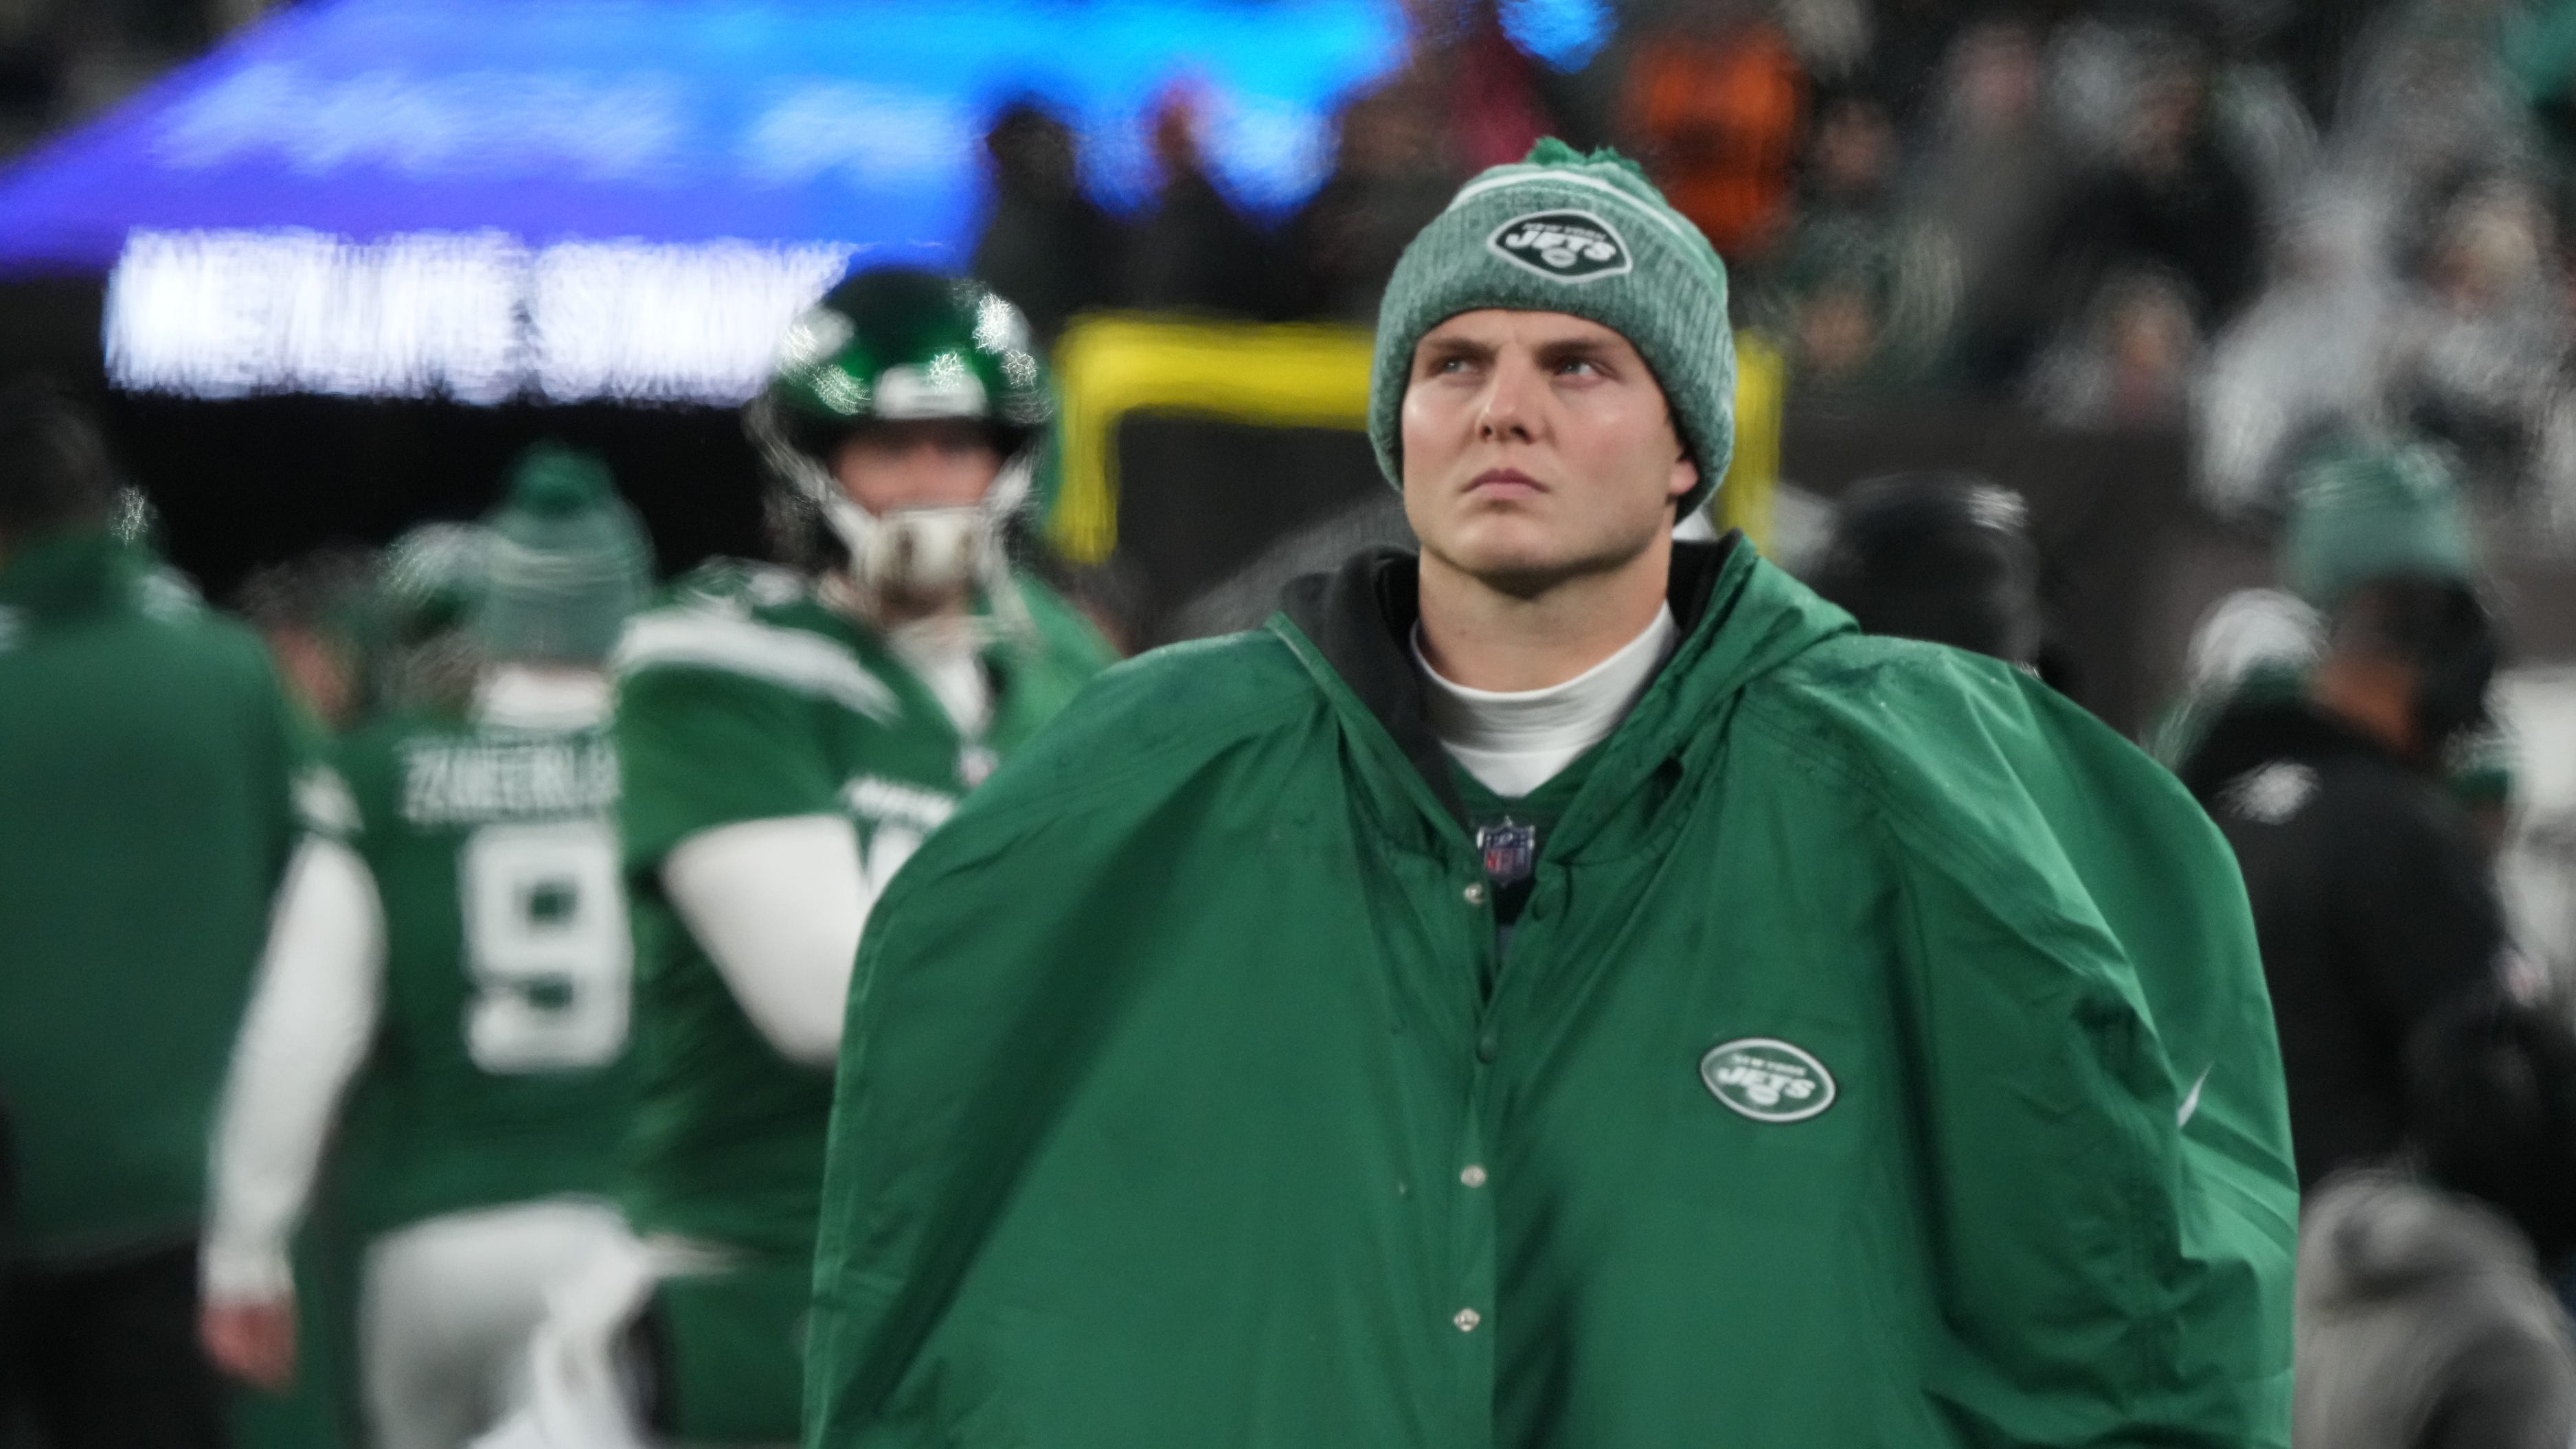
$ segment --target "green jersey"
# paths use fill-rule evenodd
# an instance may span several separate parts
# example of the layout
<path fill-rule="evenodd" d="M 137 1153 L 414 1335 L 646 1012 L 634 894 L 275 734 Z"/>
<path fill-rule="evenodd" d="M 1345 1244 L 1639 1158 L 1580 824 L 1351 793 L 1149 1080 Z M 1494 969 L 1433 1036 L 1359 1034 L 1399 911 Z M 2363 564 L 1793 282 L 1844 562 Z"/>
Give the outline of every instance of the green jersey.
<path fill-rule="evenodd" d="M 187 1239 L 198 1229 L 209 1120 L 267 926 L 271 895 L 297 838 L 297 778 L 316 765 L 317 740 L 285 699 L 261 641 L 155 576 L 149 556 L 96 532 L 38 539 L 0 566 L 0 1002 L 0 1108 L 13 1122 L 19 1184 L 17 1253 L 55 1260 Z"/>
<path fill-rule="evenodd" d="M 711 828 L 760 819 L 843 814 L 855 823 L 868 877 L 880 886 L 998 760 L 1020 746 L 1111 658 L 1105 643 L 1070 606 L 1031 579 L 1019 582 L 1034 630 L 1001 632 L 982 657 L 995 698 L 989 726 L 977 737 L 963 736 L 934 694 L 876 633 L 823 603 L 806 577 L 774 568 L 720 561 L 681 579 L 631 624 L 618 652 L 620 695 L 616 732 L 626 783 L 622 824 L 635 908 L 639 1101 L 625 1201 L 633 1224 L 800 1263 L 812 1253 L 832 1091 L 830 1070 L 788 1062 L 760 1034 L 661 893 L 660 864 L 677 843 Z"/>
<path fill-rule="evenodd" d="M 606 719 L 586 727 L 530 728 L 404 711 L 368 725 L 345 740 L 339 757 L 359 822 L 353 841 L 370 870 L 383 905 L 387 949 L 380 1028 L 350 1108 L 340 1178 L 352 1228 L 370 1235 L 443 1213 L 568 1193 L 608 1193 L 626 1119 L 632 952 L 614 822 L 619 773 Z"/>

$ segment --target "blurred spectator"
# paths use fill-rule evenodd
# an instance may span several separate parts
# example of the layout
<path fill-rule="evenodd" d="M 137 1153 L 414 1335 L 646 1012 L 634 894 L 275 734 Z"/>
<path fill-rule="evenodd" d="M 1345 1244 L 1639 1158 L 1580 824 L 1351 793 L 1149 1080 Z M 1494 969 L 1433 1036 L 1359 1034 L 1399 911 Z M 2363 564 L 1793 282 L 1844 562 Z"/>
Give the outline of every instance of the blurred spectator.
<path fill-rule="evenodd" d="M 1849 611 L 1865 632 L 1944 643 L 2027 667 L 2037 661 L 2042 637 L 2037 554 L 2027 534 L 2027 505 L 2017 493 L 1974 475 L 1913 472 L 1856 483 L 1841 500 L 1831 535 L 1807 579 L 1820 595 Z"/>
<path fill-rule="evenodd" d="M 2524 93 L 2507 67 L 2506 26 L 2520 7 L 2506 0 L 2397 0 L 2354 45 L 2329 144 L 2332 161 L 2360 184 L 2381 190 L 2399 207 L 2419 206 L 2431 190 L 2463 174 L 2527 170 L 2541 163 L 2540 137 Z"/>
<path fill-rule="evenodd" d="M 2243 869 L 2280 1036 L 2299 1179 L 2310 1188 L 2340 1168 L 2383 1161 L 2400 1145 L 2411 1099 L 2400 1051 L 2409 1034 L 2439 1011 L 2495 979 L 2504 941 L 2496 891 L 2466 819 L 2443 782 L 2446 747 L 2484 722 L 2486 696 L 2501 651 L 2480 599 L 2466 523 L 2448 473 L 2427 450 L 2331 449 L 2306 471 L 2288 527 L 2282 567 L 2289 585 L 2327 620 L 2321 654 L 2296 693 L 2247 692 L 2220 712 L 2180 771 L 2227 837 Z"/>
<path fill-rule="evenodd" d="M 19 1212 L 5 1265 L 12 1320 L 0 1347 L 0 1427 L 25 1410 L 49 1444 L 204 1449 L 226 1442 L 223 1399 L 195 1341 L 197 1249 L 209 1120 L 228 1045 L 268 923 L 269 902 L 304 824 L 334 813 L 327 779 L 302 776 L 313 751 L 256 636 L 152 585 L 152 559 L 112 530 L 114 483 L 99 432 L 85 414 L 49 388 L 19 387 L 0 395 L 0 700 L 0 942 L 0 1092 L 15 1129 Z"/>
<path fill-rule="evenodd" d="M 2542 456 L 2544 437 L 2565 405 L 2571 333 L 2563 276 L 2546 216 L 2533 187 L 2501 177 L 2469 186 L 2438 210 L 2411 300 L 2400 312 L 2390 381 L 2392 410 L 2409 425 L 2452 446 L 2471 482 L 2506 488 L 2523 483 Z"/>
<path fill-rule="evenodd" d="M 1870 7 L 1861 0 L 1773 0 L 1772 12 L 1805 71 L 1812 76 L 1841 82 L 1857 79 L 1869 60 L 1874 30 Z"/>
<path fill-rule="evenodd" d="M 1867 95 L 1845 94 L 1826 100 L 1819 108 L 1795 215 L 1774 253 L 1766 312 L 1773 327 L 1787 339 L 1802 383 L 1820 389 L 1890 386 L 1923 377 L 1939 348 L 1953 303 L 1945 252 L 1930 234 L 1898 211 L 1892 198 L 1897 139 L 1882 103 Z"/>
<path fill-rule="evenodd" d="M 1956 263 L 1959 292 L 1956 355 L 1963 382 L 1988 388 L 2019 376 L 2045 323 L 2043 291 L 2033 281 L 2045 271 L 2050 235 L 2071 178 L 2071 156 L 2042 102 L 2043 74 L 2037 36 L 2024 24 L 2000 20 L 1963 31 L 1947 57 L 1927 113 L 1928 144 L 1911 204 L 1940 234 Z"/>
<path fill-rule="evenodd" d="M 2111 276 L 2075 325 L 2038 359 L 2024 393 L 2030 408 L 2046 421 L 2065 427 L 2127 429 L 2178 426 L 2184 420 L 2190 389 L 2201 370 L 2204 352 L 2186 290 L 2168 275 L 2153 270 L 2135 270 Z"/>
<path fill-rule="evenodd" d="M 1209 173 L 1199 136 L 1203 98 L 1192 85 L 1175 85 L 1155 101 L 1152 117 L 1152 146 L 1161 171 L 1161 188 L 1153 204 L 1137 222 L 1129 243 L 1121 300 L 1125 306 L 1151 310 L 1193 310 L 1256 318 L 1271 316 L 1280 300 L 1270 240 L 1224 196 Z"/>
<path fill-rule="evenodd" d="M 2303 1214 L 2298 1282 L 2294 1447 L 2306 1449 L 2563 1449 L 2576 1429 L 2576 1346 L 2544 1275 L 2576 1249 L 2576 1039 L 2555 1007 L 2520 1004 L 2490 991 L 2442 1012 L 2419 1033 L 2408 1052 L 2424 1154 L 2423 1175 L 2365 1170 L 2329 1182 Z"/>
<path fill-rule="evenodd" d="M 1299 294 L 1296 313 L 1373 326 L 1384 286 L 1409 239 L 1445 207 L 1459 182 L 1443 161 L 1438 118 L 1429 93 L 1416 81 L 1403 79 L 1349 102 L 1337 115 L 1334 170 L 1286 227 L 1281 249 Z"/>
<path fill-rule="evenodd" d="M 986 134 L 985 146 L 992 165 L 993 195 L 991 212 L 970 263 L 970 273 L 1019 306 L 1042 344 L 1051 344 L 1074 313 L 1112 301 L 1120 278 L 1117 225 L 1080 190 L 1076 137 L 1068 125 L 1032 101 L 1021 100 L 1004 107 Z"/>
<path fill-rule="evenodd" d="M 381 628 L 376 590 L 377 561 L 369 549 L 326 547 L 256 571 L 242 584 L 234 599 L 235 608 L 260 632 L 292 694 L 318 722 L 336 732 L 354 727 L 375 705 L 372 670 Z"/>
<path fill-rule="evenodd" d="M 2280 275 L 2256 305 L 2217 338 L 2199 396 L 2198 487 L 2223 512 L 2267 504 L 2301 438 L 2333 430 L 2377 431 L 2385 426 L 2384 385 L 2399 311 L 2399 293 L 2386 261 L 2385 216 L 2368 198 L 2334 186 L 2321 186 L 2311 204 L 2291 214 L 2281 237 Z"/>
<path fill-rule="evenodd" d="M 2218 145 L 2211 123 L 2208 73 L 2198 53 L 2173 43 L 2152 49 L 2144 58 L 2115 125 L 2113 150 L 2070 194 L 2057 231 L 2055 273 L 2049 281 L 2051 303 L 2064 316 L 2093 295 L 2105 277 L 2124 266 L 2159 265 L 2179 276 L 2190 288 L 2205 324 L 2228 317 L 2248 295 L 2256 279 L 2261 230 L 2253 191 L 2239 164 Z"/>
<path fill-rule="evenodd" d="M 1793 379 L 1803 391 L 1821 394 L 1883 393 L 1919 379 L 1891 342 L 1891 323 L 1896 313 L 1899 284 L 1892 258 L 1848 234 L 1811 236 L 1796 255 L 1785 259 L 1768 294 L 1767 320 L 1784 342 Z"/>
<path fill-rule="evenodd" d="M 1561 108 L 1550 73 L 1511 38 L 1501 23 L 1497 0 L 1449 0 L 1446 8 L 1426 7 L 1424 42 L 1408 74 L 1414 83 L 1427 86 L 1433 94 L 1433 114 L 1445 120 L 1447 160 L 1462 176 L 1523 159 L 1539 138 L 1558 133 L 1557 113 Z"/>
<path fill-rule="evenodd" d="M 1630 145 L 1676 209 L 1695 223 L 1730 264 L 1760 256 L 1786 220 L 1808 82 L 1784 35 L 1755 8 L 1732 0 L 1689 0 L 1672 20 L 1641 35 L 1625 81 L 1624 128 Z"/>

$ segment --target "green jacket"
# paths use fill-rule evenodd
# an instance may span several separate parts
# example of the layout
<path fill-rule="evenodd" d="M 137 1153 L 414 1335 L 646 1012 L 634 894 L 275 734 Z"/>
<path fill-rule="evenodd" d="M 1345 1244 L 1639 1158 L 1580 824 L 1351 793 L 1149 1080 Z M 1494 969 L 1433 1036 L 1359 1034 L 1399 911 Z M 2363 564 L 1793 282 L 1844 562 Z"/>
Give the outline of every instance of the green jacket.
<path fill-rule="evenodd" d="M 2174 779 L 2080 710 L 2004 665 L 1935 646 L 1858 636 L 1843 615 L 1733 542 L 1677 549 L 1671 596 L 1684 638 L 1542 845 L 1534 890 L 1500 961 L 1491 904 L 1404 650 L 1416 587 L 1409 557 L 1382 553 L 1300 586 L 1265 631 L 1160 651 L 1107 674 L 924 847 L 878 905 L 861 951 L 834 1117 L 808 1368 L 812 1446 L 1543 1446 L 2286 1445 L 2295 1200 L 2276 1047 L 2243 893 L 2222 840 Z"/>
<path fill-rule="evenodd" d="M 153 569 L 150 557 L 97 532 L 41 538 L 0 568 L 0 1108 L 14 1123 L 20 1192 L 17 1255 L 55 1262 L 189 1240 L 200 1217 L 209 1120 L 268 921 L 271 894 L 297 837 L 295 778 L 315 761 L 316 743 L 286 701 L 260 640 L 237 624 L 216 618 Z"/>

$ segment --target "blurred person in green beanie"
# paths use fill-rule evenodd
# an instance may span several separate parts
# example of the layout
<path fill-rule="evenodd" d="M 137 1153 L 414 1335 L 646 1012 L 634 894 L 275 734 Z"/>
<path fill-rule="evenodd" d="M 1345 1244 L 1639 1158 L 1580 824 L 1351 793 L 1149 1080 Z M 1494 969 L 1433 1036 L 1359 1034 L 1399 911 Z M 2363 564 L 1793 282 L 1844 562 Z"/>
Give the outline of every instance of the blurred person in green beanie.
<path fill-rule="evenodd" d="M 2312 652 L 2292 673 L 2250 678 L 2202 726 L 2179 771 L 2236 849 L 2253 909 L 2286 1072 L 2300 1183 L 2311 1187 L 2339 1169 L 2380 1162 L 2399 1149 L 2409 1116 L 2411 1084 L 2401 1056 L 2411 1032 L 2465 994 L 2496 983 L 2506 941 L 2488 856 L 2452 776 L 2488 726 L 2487 697 L 2503 651 L 2455 483 L 2442 456 L 2422 446 L 2378 446 L 2347 439 L 2325 443 L 2297 473 L 2279 559 L 2283 582 L 2313 614 Z"/>
<path fill-rule="evenodd" d="M 623 867 L 636 903 L 638 1103 L 618 1195 L 633 1237 L 567 1287 L 532 1356 L 533 1404 L 489 1440 L 493 1446 L 794 1442 L 801 1429 L 804 1333 L 834 1074 L 856 952 L 875 900 L 918 847 L 1113 657 L 1092 627 L 1015 557 L 1050 502 L 1053 393 L 1017 307 L 979 284 L 903 267 L 851 273 L 794 323 L 744 425 L 767 467 L 782 563 L 715 560 L 681 577 L 630 624 L 616 650 Z"/>
<path fill-rule="evenodd" d="M 273 1389 L 295 1378 L 299 1298 L 288 1246 L 318 1192 L 362 1249 L 357 1311 L 359 1397 L 371 1442 L 387 1449 L 457 1449 L 497 1421 L 523 1394 L 527 1348 L 555 1280 L 624 1237 L 612 1203 L 615 1152 L 630 1118 L 632 947 L 615 831 L 618 785 L 607 656 L 652 583 L 651 544 L 598 459 L 543 442 L 512 466 L 501 502 L 476 525 L 426 524 L 392 546 L 382 582 L 390 707 L 337 746 L 350 811 L 332 839 L 311 841 L 298 858 L 235 1052 L 214 1142 L 202 1333 L 215 1360 L 244 1381 Z M 317 1186 L 326 1143 L 333 1145 L 330 1182 Z"/>
<path fill-rule="evenodd" d="M 2250 926 L 2224 845 L 2170 774 L 2010 663 L 1935 644 L 1868 636 L 1740 539 L 1674 541 L 1726 469 L 1734 426 L 1725 273 L 1705 239 L 1623 158 L 1548 143 L 1467 183 L 1402 256 L 1378 319 L 1371 438 L 1420 542 L 1298 581 L 1264 629 L 1155 652 L 1106 675 L 918 851 L 870 916 L 851 993 L 813 1279 L 807 1445 L 1752 1445 L 2287 1444 L 2294 1197 L 2277 1059 Z"/>
<path fill-rule="evenodd" d="M 291 700 L 260 637 L 174 586 L 137 531 L 117 527 L 117 483 L 102 433 L 87 410 L 55 387 L 25 382 L 0 390 L 0 1117 L 7 1120 L 14 1200 L 0 1216 L 0 1426 L 30 1425 L 42 1443 L 205 1449 L 228 1441 L 225 1396 L 194 1335 L 208 1124 L 279 883 L 302 835 L 337 813 L 315 730 Z"/>

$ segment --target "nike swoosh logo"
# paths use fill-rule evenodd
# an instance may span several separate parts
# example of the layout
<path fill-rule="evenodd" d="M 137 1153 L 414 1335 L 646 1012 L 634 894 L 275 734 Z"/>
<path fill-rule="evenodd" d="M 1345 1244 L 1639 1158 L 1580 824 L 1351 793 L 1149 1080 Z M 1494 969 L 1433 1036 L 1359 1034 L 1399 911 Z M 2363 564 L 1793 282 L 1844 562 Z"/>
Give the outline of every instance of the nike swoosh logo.
<path fill-rule="evenodd" d="M 2203 1088 L 2215 1063 L 2205 1070 L 2195 1082 L 2180 1106 L 2177 1121 L 2178 1128 L 2187 1125 L 2195 1113 L 2200 1101 Z"/>

